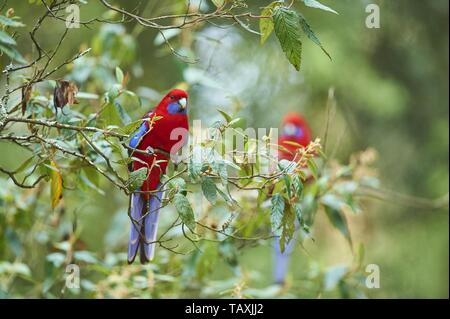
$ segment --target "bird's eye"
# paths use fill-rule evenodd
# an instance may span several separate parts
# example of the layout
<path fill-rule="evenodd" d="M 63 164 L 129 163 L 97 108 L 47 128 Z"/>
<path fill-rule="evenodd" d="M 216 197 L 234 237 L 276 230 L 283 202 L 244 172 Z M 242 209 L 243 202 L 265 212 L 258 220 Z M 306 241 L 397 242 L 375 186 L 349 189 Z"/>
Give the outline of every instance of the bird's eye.
<path fill-rule="evenodd" d="M 171 94 L 170 99 L 174 100 L 175 98 L 176 97 L 172 95 Z"/>

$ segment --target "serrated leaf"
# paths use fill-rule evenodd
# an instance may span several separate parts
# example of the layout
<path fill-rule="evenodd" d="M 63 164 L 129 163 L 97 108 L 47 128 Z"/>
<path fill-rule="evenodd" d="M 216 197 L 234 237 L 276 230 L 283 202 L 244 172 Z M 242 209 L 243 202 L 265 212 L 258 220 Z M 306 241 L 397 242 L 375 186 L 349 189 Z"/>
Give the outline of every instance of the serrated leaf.
<path fill-rule="evenodd" d="M 226 186 L 228 183 L 228 176 L 227 165 L 224 161 L 220 160 L 214 161 L 216 162 L 211 163 L 213 169 L 220 177 L 222 185 Z"/>
<path fill-rule="evenodd" d="M 196 227 L 195 218 L 192 208 L 187 198 L 183 195 L 179 193 L 178 193 L 174 195 L 173 202 L 178 213 L 183 223 L 193 232 L 194 232 Z"/>
<path fill-rule="evenodd" d="M 269 18 L 262 18 L 259 20 L 259 24 L 261 36 L 261 44 L 264 44 L 274 30 L 274 24 L 272 16 L 272 12 L 273 8 L 277 5 L 280 5 L 280 2 L 276 1 L 265 7 L 261 12 L 261 16 L 266 17 L 271 17 Z"/>
<path fill-rule="evenodd" d="M 302 225 L 304 223 L 302 209 L 300 204 L 298 203 L 297 203 L 293 205 L 293 208 L 297 219 L 300 225 Z"/>
<path fill-rule="evenodd" d="M 321 42 L 318 37 L 317 37 L 313 31 L 310 26 L 302 15 L 299 15 L 299 18 L 300 24 L 304 32 L 310 40 L 320 47 L 324 53 L 328 56 L 330 60 L 332 60 L 331 56 L 326 50 L 323 46 Z"/>
<path fill-rule="evenodd" d="M 0 42 L 7 45 L 16 45 L 16 43 L 15 39 L 10 36 L 10 35 L 5 32 L 0 30 Z"/>
<path fill-rule="evenodd" d="M 56 207 L 60 200 L 62 196 L 62 177 L 55 162 L 51 160 L 50 164 L 54 169 L 53 168 L 50 172 L 51 182 L 51 204 L 53 210 Z"/>
<path fill-rule="evenodd" d="M 191 180 L 196 181 L 202 169 L 202 148 L 198 146 L 194 146 L 194 147 L 192 151 L 192 155 L 190 159 L 189 158 L 188 169 L 188 173 Z"/>
<path fill-rule="evenodd" d="M 201 187 L 204 195 L 207 200 L 213 205 L 216 203 L 217 199 L 217 189 L 215 184 L 212 178 L 208 177 L 204 177 L 202 178 Z"/>
<path fill-rule="evenodd" d="M 184 179 L 180 177 L 178 177 L 170 180 L 170 184 L 173 188 L 177 189 L 178 194 L 179 193 L 187 191 L 186 190 L 186 183 Z"/>
<path fill-rule="evenodd" d="M 19 21 L 9 18 L 3 15 L 0 15 L 0 25 L 2 25 L 12 27 L 23 27 L 26 25 Z"/>
<path fill-rule="evenodd" d="M 274 194 L 271 200 L 272 207 L 271 208 L 271 213 L 270 217 L 271 225 L 272 232 L 277 236 L 281 236 L 282 230 L 281 228 L 282 224 L 282 220 L 285 206 L 285 202 L 284 199 L 281 194 Z"/>
<path fill-rule="evenodd" d="M 338 14 L 338 12 L 337 12 L 331 8 L 327 6 L 323 5 L 323 4 L 316 0 L 303 0 L 304 4 L 309 7 L 315 8 L 330 12 L 336 14 Z"/>
<path fill-rule="evenodd" d="M 299 21 L 299 17 L 296 12 L 291 10 L 284 7 L 279 7 L 274 8 L 274 27 L 276 35 L 284 52 L 289 61 L 295 68 L 298 72 L 300 70 L 301 64 L 302 45 L 301 38 L 301 27 Z"/>
<path fill-rule="evenodd" d="M 292 196 L 291 188 L 291 184 L 289 176 L 286 173 L 285 175 L 284 173 L 283 178 L 286 188 L 288 195 L 289 198 L 293 197 Z"/>
<path fill-rule="evenodd" d="M 285 205 L 285 207 L 282 220 L 282 231 L 280 239 L 280 250 L 283 254 L 284 252 L 286 247 L 293 238 L 295 231 L 295 215 L 290 206 L 289 205 Z"/>
<path fill-rule="evenodd" d="M 135 191 L 139 189 L 147 178 L 148 173 L 148 169 L 146 167 L 142 167 L 137 170 L 130 172 L 129 178 L 127 183 L 128 187 L 128 190 L 133 191 Z"/>
<path fill-rule="evenodd" d="M 296 197 L 300 199 L 302 196 L 304 188 L 304 186 L 302 182 L 301 178 L 299 175 L 295 175 L 292 179 L 292 183 L 296 192 Z"/>

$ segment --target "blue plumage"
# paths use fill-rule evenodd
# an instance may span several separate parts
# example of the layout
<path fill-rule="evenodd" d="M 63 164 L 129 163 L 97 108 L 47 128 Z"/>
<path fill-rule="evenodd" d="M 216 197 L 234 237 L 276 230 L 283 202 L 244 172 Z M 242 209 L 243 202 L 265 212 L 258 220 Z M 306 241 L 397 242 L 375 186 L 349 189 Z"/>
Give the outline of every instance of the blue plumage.
<path fill-rule="evenodd" d="M 142 138 L 148 131 L 148 126 L 146 122 L 144 122 L 134 134 L 131 139 L 129 145 L 129 146 L 133 148 L 137 148 L 138 145 Z"/>
<path fill-rule="evenodd" d="M 147 202 L 143 195 L 138 193 L 132 194 L 131 213 L 131 225 L 130 238 L 128 248 L 128 262 L 132 264 L 139 250 L 141 262 L 146 262 L 153 259 L 156 243 L 150 243 L 156 241 L 157 229 L 161 205 L 162 196 L 162 192 L 158 192 L 153 194 Z"/>
<path fill-rule="evenodd" d="M 285 279 L 288 269 L 290 257 L 291 254 L 294 249 L 297 235 L 299 226 L 296 221 L 296 230 L 293 237 L 285 247 L 283 254 L 280 249 L 280 238 L 278 237 L 274 238 L 273 242 L 274 250 L 273 258 L 274 260 L 274 264 L 273 275 L 275 283 L 279 284 L 283 284 L 285 281 Z"/>

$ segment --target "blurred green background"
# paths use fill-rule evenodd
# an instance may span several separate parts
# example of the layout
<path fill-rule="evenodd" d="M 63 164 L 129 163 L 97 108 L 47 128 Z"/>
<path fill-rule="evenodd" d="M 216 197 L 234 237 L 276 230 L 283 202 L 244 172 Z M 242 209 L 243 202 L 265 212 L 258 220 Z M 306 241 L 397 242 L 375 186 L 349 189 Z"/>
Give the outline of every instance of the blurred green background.
<path fill-rule="evenodd" d="M 424 198 L 439 198 L 448 194 L 449 174 L 448 15 L 448 0 L 421 1 L 417 0 L 372 1 L 380 6 L 381 24 L 380 29 L 368 29 L 365 24 L 367 1 L 322 1 L 340 13 L 335 15 L 296 4 L 296 8 L 306 17 L 332 58 L 331 62 L 311 41 L 304 41 L 302 67 L 299 73 L 287 62 L 273 34 L 266 44 L 261 45 L 258 36 L 237 27 L 222 28 L 209 24 L 186 30 L 172 38 L 171 42 L 179 53 L 199 62 L 189 63 L 174 55 L 158 39 L 157 33 L 130 22 L 122 25 L 101 25 L 71 30 L 56 61 L 63 61 L 81 48 L 92 47 L 96 63 L 88 59 L 79 62 L 71 76 L 84 92 L 99 93 L 111 86 L 115 64 L 130 74 L 129 88 L 139 94 L 144 102 L 141 108 L 133 101 L 127 106 L 135 119 L 145 112 L 159 99 L 159 94 L 182 82 L 188 83 L 190 97 L 190 119 L 201 119 L 210 124 L 220 117 L 217 108 L 245 118 L 249 127 L 279 127 L 284 112 L 294 110 L 303 113 L 310 123 L 315 136 L 323 137 L 327 119 L 327 99 L 330 88 L 334 88 L 336 105 L 331 118 L 327 153 L 346 163 L 352 153 L 371 147 L 378 152 L 377 168 L 382 187 L 386 192 L 386 200 L 364 199 L 363 213 L 349 218 L 353 241 L 365 245 L 365 264 L 378 264 L 381 272 L 381 289 L 364 289 L 364 294 L 371 298 L 449 298 L 449 232 L 448 209 L 431 209 L 416 205 L 412 198 L 406 206 L 397 193 Z M 128 228 L 125 212 L 128 198 L 103 181 L 104 195 L 87 191 L 64 191 L 65 209 L 61 226 L 55 230 L 44 216 L 58 218 L 47 204 L 34 213 L 42 218 L 37 231 L 44 244 L 26 237 L 25 231 L 14 227 L 0 229 L 0 261 L 17 261 L 27 265 L 33 274 L 33 281 L 8 276 L 0 277 L 9 288 L 5 296 L 26 296 L 53 297 L 59 294 L 44 289 L 52 276 L 58 281 L 62 275 L 50 275 L 45 259 L 51 248 L 51 239 L 60 240 L 76 214 L 84 249 L 101 258 L 113 257 L 108 253 L 125 251 Z M 315 286 L 306 280 L 316 271 L 351 263 L 353 256 L 344 239 L 319 214 L 315 227 L 315 242 L 307 242 L 305 250 L 297 249 L 293 255 L 286 297 L 339 297 L 334 289 L 318 295 Z M 237 257 L 243 271 L 251 274 L 247 286 L 260 290 L 254 296 L 271 296 L 271 249 L 269 243 L 241 249 Z M 138 5 L 144 15 L 165 14 L 183 9 L 184 1 L 160 1 L 138 4 L 131 1 L 114 1 L 131 10 Z M 183 287 L 183 282 L 159 276 L 154 280 L 167 288 L 164 293 L 155 292 L 152 296 L 192 297 L 221 295 Z M 44 8 L 40 5 L 17 1 L 9 3 L 29 30 Z M 0 142 L 0 166 L 13 168 L 27 158 L 15 147 Z M 181 275 L 188 257 L 176 259 L 170 253 L 159 249 L 159 268 L 165 271 Z M 45 47 L 54 45 L 65 25 L 49 19 L 37 35 Z M 226 278 L 233 278 L 233 273 L 220 259 L 203 279 L 208 285 L 219 281 L 227 288 Z M 6 176 L 0 174 L 0 219 L 6 220 L 10 207 L 5 197 L 19 190 L 7 185 Z M 106 10 L 94 0 L 81 7 L 81 19 L 86 20 L 103 14 Z M 32 44 L 21 29 L 18 48 L 28 59 Z M 250 8 L 257 11 L 269 1 L 248 1 Z M 84 285 L 87 290 L 98 283 L 94 276 Z M 115 274 L 126 279 L 126 265 Z M 2 70 L 8 60 L 0 57 Z M 111 42 L 106 34 L 113 34 Z"/>

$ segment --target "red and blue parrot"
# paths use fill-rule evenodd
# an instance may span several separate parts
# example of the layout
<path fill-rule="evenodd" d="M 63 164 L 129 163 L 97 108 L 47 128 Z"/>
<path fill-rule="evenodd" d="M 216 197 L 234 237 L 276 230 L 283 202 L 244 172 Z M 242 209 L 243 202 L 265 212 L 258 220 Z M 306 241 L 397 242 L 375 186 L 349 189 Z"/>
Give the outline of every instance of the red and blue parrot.
<path fill-rule="evenodd" d="M 284 118 L 283 117 L 282 131 L 277 144 L 284 148 L 279 149 L 278 156 L 279 154 L 279 160 L 284 159 L 292 161 L 294 159 L 295 153 L 298 148 L 298 146 L 288 143 L 284 143 L 288 141 L 293 142 L 305 147 L 311 142 L 311 131 L 305 119 L 300 114 L 292 112 L 286 114 Z M 275 238 L 274 245 L 274 279 L 276 283 L 280 284 L 284 283 L 288 267 L 289 257 L 294 247 L 295 239 L 294 237 L 285 248 L 284 254 L 281 252 L 280 247 L 279 238 Z"/>
<path fill-rule="evenodd" d="M 131 195 L 131 227 L 128 248 L 128 263 L 133 263 L 139 251 L 140 263 L 146 263 L 154 258 L 155 244 L 162 197 L 161 184 L 161 175 L 165 173 L 171 155 L 175 155 L 183 146 L 186 142 L 188 137 L 188 128 L 187 103 L 188 95 L 184 90 L 174 89 L 168 93 L 154 109 L 144 115 L 142 124 L 133 135 L 130 141 L 130 155 L 137 159 L 132 162 L 130 169 L 134 171 L 146 166 L 148 170 L 147 178 L 139 189 Z M 164 152 L 152 152 L 152 150 L 160 150 Z M 131 149 L 140 150 L 138 152 Z"/>

